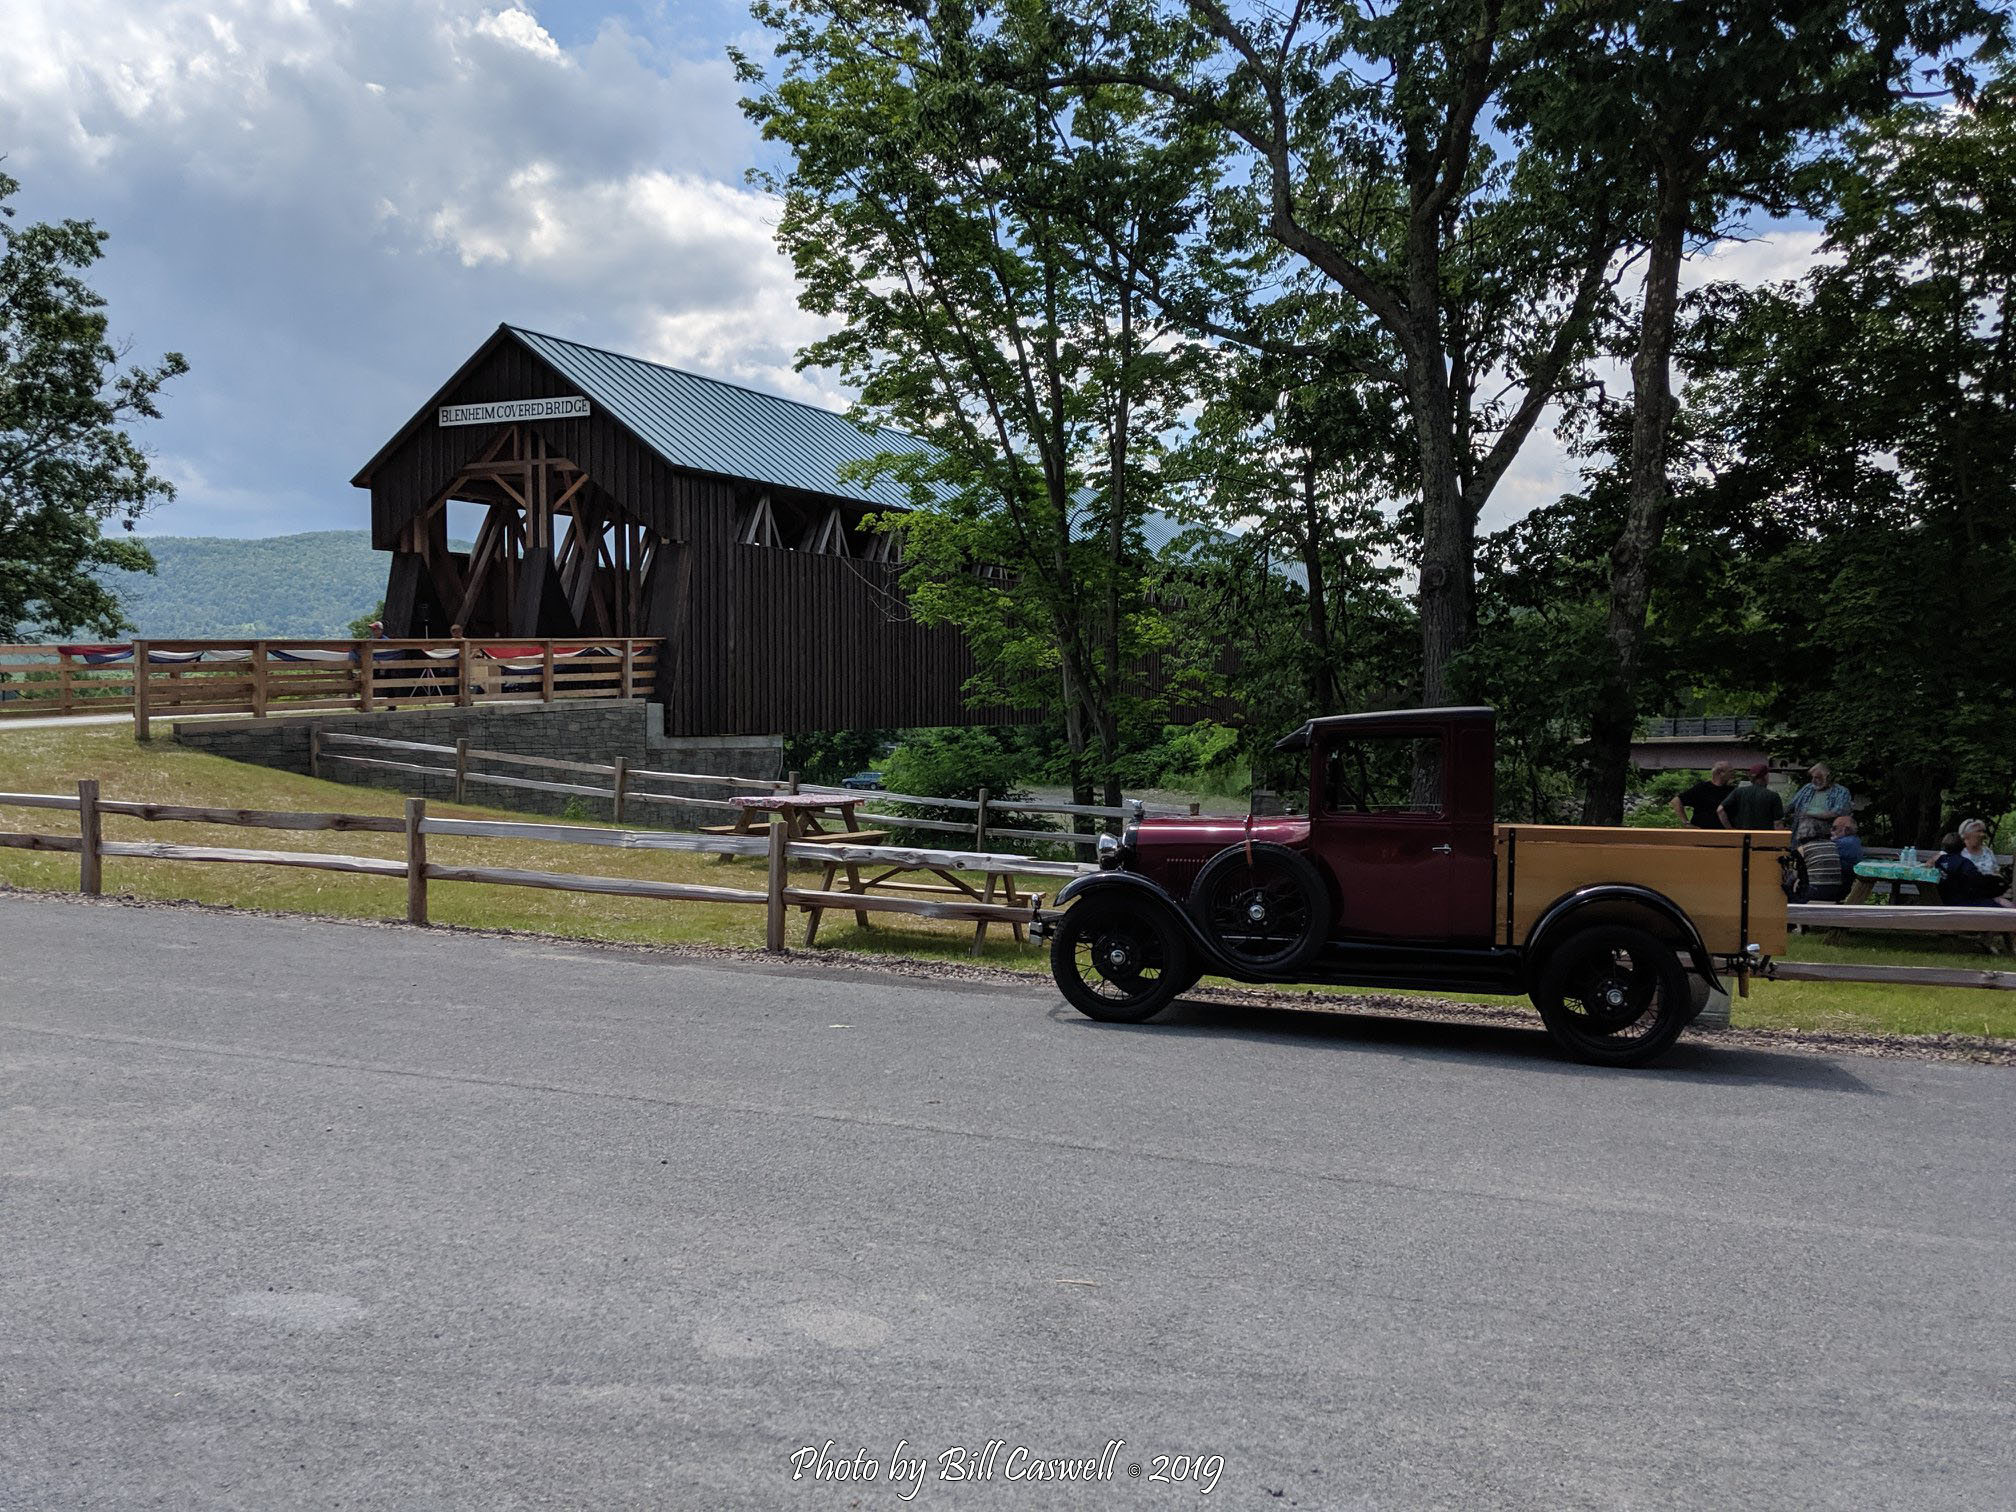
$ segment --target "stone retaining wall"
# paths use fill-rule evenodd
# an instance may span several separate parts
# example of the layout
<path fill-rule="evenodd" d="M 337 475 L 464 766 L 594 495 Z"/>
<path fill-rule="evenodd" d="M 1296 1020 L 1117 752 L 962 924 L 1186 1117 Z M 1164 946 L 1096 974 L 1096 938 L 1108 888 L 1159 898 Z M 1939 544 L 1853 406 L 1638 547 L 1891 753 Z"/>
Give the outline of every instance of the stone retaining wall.
<path fill-rule="evenodd" d="M 631 767 L 772 780 L 782 775 L 782 737 L 668 737 L 663 734 L 663 707 L 641 701 L 580 700 L 399 710 L 289 718 L 175 721 L 171 729 L 175 743 L 232 759 L 305 774 L 310 772 L 310 729 L 443 745 L 466 737 L 473 749 L 605 764 L 622 755 Z M 611 818 L 609 801 L 471 782 L 465 798 L 475 804 L 556 816 L 576 804 L 575 812 L 598 818 Z M 331 764 L 323 765 L 326 778 L 441 800 L 452 799 L 452 778 Z M 638 802 L 626 811 L 626 821 L 680 827 L 723 822 L 730 816 L 717 810 Z M 486 767 L 472 757 L 471 770 L 491 770 L 513 777 L 607 785 L 608 778 L 519 767 Z M 429 765 L 448 764 L 445 757 L 329 745 L 324 754 L 346 754 Z M 692 789 L 701 796 L 724 797 L 724 789 Z M 639 783 L 663 791 L 666 783 Z"/>

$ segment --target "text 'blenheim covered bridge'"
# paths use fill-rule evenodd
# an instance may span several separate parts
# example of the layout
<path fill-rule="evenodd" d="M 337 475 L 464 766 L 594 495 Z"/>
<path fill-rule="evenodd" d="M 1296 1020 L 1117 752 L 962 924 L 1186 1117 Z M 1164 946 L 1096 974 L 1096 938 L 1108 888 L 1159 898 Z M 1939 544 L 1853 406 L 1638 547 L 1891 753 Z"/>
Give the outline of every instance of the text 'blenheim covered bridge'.
<path fill-rule="evenodd" d="M 961 690 L 973 667 L 961 635 L 912 623 L 898 593 L 892 536 L 862 531 L 863 516 L 907 503 L 898 484 L 842 482 L 842 463 L 926 444 L 895 431 L 864 432 L 841 414 L 507 325 L 500 328 L 352 480 L 371 492 L 373 545 L 392 554 L 385 617 L 390 636 L 446 635 L 458 623 L 469 637 L 657 636 L 665 639 L 657 697 L 665 703 L 668 734 L 760 734 L 990 722 L 1013 715 L 967 708 Z M 473 503 L 486 511 L 469 550 L 450 548 L 447 505 Z"/>

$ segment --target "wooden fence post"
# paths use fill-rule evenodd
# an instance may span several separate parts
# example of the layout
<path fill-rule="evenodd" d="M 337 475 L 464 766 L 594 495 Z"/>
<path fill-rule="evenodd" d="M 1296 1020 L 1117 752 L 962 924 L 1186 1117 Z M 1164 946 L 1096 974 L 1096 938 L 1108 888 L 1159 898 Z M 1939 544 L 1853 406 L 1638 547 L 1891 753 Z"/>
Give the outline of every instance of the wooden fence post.
<path fill-rule="evenodd" d="M 132 662 L 134 726 L 135 740 L 144 742 L 151 738 L 147 683 L 148 643 L 142 639 L 131 642 Z"/>
<path fill-rule="evenodd" d="M 356 642 L 359 662 L 359 707 L 362 712 L 373 712 L 375 704 L 375 651 L 371 640 Z"/>
<path fill-rule="evenodd" d="M 102 827 L 98 807 L 99 785 L 96 779 L 80 779 L 78 783 L 80 842 L 79 891 L 86 895 L 99 895 L 102 890 Z"/>
<path fill-rule="evenodd" d="M 1201 814 L 1201 802 L 1194 801 L 1189 804 L 1189 816 L 1198 818 Z"/>
<path fill-rule="evenodd" d="M 551 638 L 546 638 L 543 648 L 541 694 L 542 702 L 551 704 L 554 700 L 555 695 L 554 672 L 554 644 Z"/>
<path fill-rule="evenodd" d="M 267 715 L 268 693 L 268 643 L 262 639 L 253 642 L 251 668 L 253 685 L 251 697 L 253 717 L 264 719 Z"/>
<path fill-rule="evenodd" d="M 976 851 L 982 852 L 986 850 L 987 810 L 989 799 L 989 790 L 983 787 L 978 792 L 978 807 L 976 813 L 974 845 Z"/>
<path fill-rule="evenodd" d="M 783 953 L 785 948 L 786 908 L 784 894 L 788 881 L 787 825 L 780 819 L 773 819 L 769 824 L 768 882 L 766 950 L 772 953 Z"/>
<path fill-rule="evenodd" d="M 621 654 L 621 695 L 624 700 L 631 700 L 634 695 L 634 670 L 635 640 L 626 638 L 623 643 Z"/>
<path fill-rule="evenodd" d="M 787 773 L 787 789 L 789 793 L 797 795 L 800 791 L 800 771 L 792 770 Z"/>
<path fill-rule="evenodd" d="M 456 699 L 458 706 L 469 706 L 473 701 L 471 684 L 470 647 L 468 640 L 464 639 L 457 642 L 457 676 Z"/>
<path fill-rule="evenodd" d="M 469 741 L 467 737 L 457 738 L 455 745 L 455 765 L 453 799 L 457 804 L 465 803 L 466 782 L 469 753 Z"/>
<path fill-rule="evenodd" d="M 310 724 L 310 776 L 319 779 L 322 775 L 320 768 L 321 756 L 322 732 L 318 724 Z"/>
<path fill-rule="evenodd" d="M 405 820 L 407 883 L 407 920 L 410 924 L 424 926 L 428 924 L 426 837 L 421 827 L 426 815 L 426 801 L 420 798 L 408 798 L 405 803 Z"/>
<path fill-rule="evenodd" d="M 63 649 L 59 654 L 59 709 L 60 713 L 67 715 L 73 713 L 74 675 L 74 662 L 72 653 Z"/>
<path fill-rule="evenodd" d="M 626 756 L 618 755 L 614 759 L 615 772 L 613 782 L 613 791 L 612 814 L 613 821 L 620 824 L 624 821 L 625 805 L 629 776 Z"/>

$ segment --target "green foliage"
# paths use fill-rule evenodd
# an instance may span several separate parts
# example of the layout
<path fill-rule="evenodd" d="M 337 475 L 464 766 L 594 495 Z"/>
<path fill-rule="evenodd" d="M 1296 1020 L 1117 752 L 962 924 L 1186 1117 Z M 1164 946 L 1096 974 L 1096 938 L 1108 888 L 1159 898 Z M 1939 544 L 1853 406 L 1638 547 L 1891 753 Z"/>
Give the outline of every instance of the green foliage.
<path fill-rule="evenodd" d="M 369 639 L 373 637 L 373 625 L 382 623 L 385 607 L 385 600 L 381 597 L 374 608 L 359 615 L 352 619 L 345 628 L 350 638 L 357 639 Z"/>
<path fill-rule="evenodd" d="M 838 327 L 803 353 L 801 363 L 831 367 L 860 392 L 863 413 L 932 442 L 933 450 L 887 453 L 860 470 L 907 483 L 915 511 L 903 517 L 905 594 L 919 621 L 960 625 L 976 658 L 975 701 L 1060 709 L 1074 756 L 1074 788 L 1098 771 L 1111 786 L 1123 726 L 1142 714 L 1134 667 L 1159 648 L 1159 620 L 1144 600 L 1140 519 L 1156 499 L 1159 437 L 1178 422 L 1192 350 L 1176 332 L 1149 323 L 1139 300 L 1111 278 L 1115 260 L 1160 261 L 1186 224 L 1177 209 L 1203 169 L 1188 132 L 1161 142 L 1142 132 L 1132 90 L 1103 88 L 1077 98 L 1066 132 L 1044 96 L 1013 81 L 1051 56 L 1053 16 L 1045 5 L 865 7 L 846 0 L 763 1 L 753 13 L 772 32 L 777 78 L 739 58 L 748 115 L 791 154 L 789 173 L 761 180 L 782 198 L 777 239 L 794 261 L 804 306 Z M 1124 153 L 1130 173 L 1111 172 L 1112 155 Z"/>
<path fill-rule="evenodd" d="M 147 544 L 159 568 L 151 576 L 114 569 L 101 571 L 100 580 L 118 597 L 119 609 L 138 635 L 155 638 L 328 637 L 367 635 L 369 621 L 380 616 L 365 606 L 382 605 L 389 558 L 372 549 L 368 531 L 339 531 L 254 539 L 150 537 Z"/>
<path fill-rule="evenodd" d="M 894 792 L 975 800 L 983 787 L 996 799 L 1027 796 L 1027 752 L 995 730 L 982 727 L 911 730 L 880 762 L 885 787 Z"/>
<path fill-rule="evenodd" d="M 895 744 L 896 732 L 884 730 L 852 730 L 787 736 L 784 747 L 784 766 L 787 771 L 798 771 L 801 782 L 817 785 L 836 785 L 845 778 L 863 770 L 877 769 L 882 753 Z"/>
<path fill-rule="evenodd" d="M 1859 133 L 1838 169 L 1841 205 L 1828 230 L 1841 261 L 1792 286 L 1727 296 L 1718 319 L 1702 332 L 1705 374 L 1694 393 L 1714 482 L 1703 503 L 1718 512 L 1724 551 L 1743 563 L 1740 635 L 1785 746 L 1802 760 L 1826 758 L 1896 841 L 1931 842 L 1957 813 L 2003 813 L 2016 797 L 2016 752 L 2007 735 L 2016 690 L 2016 398 L 2016 353 L 2010 324 L 2016 291 L 2016 205 L 1985 187 L 2016 180 L 2016 119 L 2005 80 L 1974 111 L 1906 110 Z"/>
<path fill-rule="evenodd" d="M 59 636 L 85 628 L 109 637 L 122 627 L 119 603 L 93 570 L 151 571 L 151 557 L 136 541 L 105 537 L 100 527 L 115 520 L 125 532 L 158 501 L 174 496 L 125 429 L 136 420 L 158 418 L 157 398 L 166 382 L 188 370 L 182 355 L 168 352 L 157 366 L 118 369 L 119 354 L 109 341 L 105 302 L 79 275 L 100 259 L 107 234 L 85 220 L 15 226 L 9 199 L 18 191 L 18 182 L 0 172 L 0 640 L 17 640 L 30 633 Z"/>
<path fill-rule="evenodd" d="M 1245 765 L 1241 730 L 1206 720 L 1192 725 L 1165 725 L 1159 741 L 1129 753 L 1120 766 L 1121 783 L 1126 789 L 1169 788 L 1198 793 L 1233 794 L 1244 789 Z"/>

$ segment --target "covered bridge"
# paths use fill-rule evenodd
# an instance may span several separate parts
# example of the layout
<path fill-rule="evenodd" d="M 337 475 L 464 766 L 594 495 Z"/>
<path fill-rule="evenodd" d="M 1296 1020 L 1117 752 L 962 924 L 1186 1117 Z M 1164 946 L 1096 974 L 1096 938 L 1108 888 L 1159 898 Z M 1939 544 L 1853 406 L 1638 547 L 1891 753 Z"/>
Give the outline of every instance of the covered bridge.
<path fill-rule="evenodd" d="M 912 623 L 896 587 L 895 536 L 862 531 L 863 516 L 907 503 L 897 484 L 842 482 L 842 463 L 926 444 L 896 431 L 866 432 L 838 413 L 504 324 L 352 479 L 370 492 L 373 545 L 392 554 L 386 601 L 387 634 L 487 637 L 653 636 L 665 639 L 658 690 L 669 734 L 772 734 L 1007 721 L 1010 711 L 968 709 L 961 689 L 974 668 L 961 635 Z M 485 511 L 469 550 L 450 547 L 448 505 L 459 500 Z"/>

